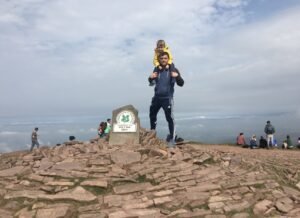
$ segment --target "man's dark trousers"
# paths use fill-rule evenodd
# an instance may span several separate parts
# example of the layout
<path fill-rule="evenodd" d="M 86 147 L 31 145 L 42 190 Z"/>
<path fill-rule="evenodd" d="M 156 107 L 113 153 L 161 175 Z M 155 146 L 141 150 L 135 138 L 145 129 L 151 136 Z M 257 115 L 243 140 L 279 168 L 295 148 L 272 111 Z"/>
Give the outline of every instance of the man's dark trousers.
<path fill-rule="evenodd" d="M 166 119 L 168 123 L 170 135 L 169 134 L 170 139 L 174 139 L 175 131 L 175 125 L 173 113 L 173 106 L 174 108 L 173 98 L 168 97 L 166 98 L 153 97 L 152 100 L 150 108 L 150 125 L 152 130 L 154 130 L 156 129 L 157 119 L 157 115 L 161 107 L 162 108 L 163 108 L 165 115 Z"/>

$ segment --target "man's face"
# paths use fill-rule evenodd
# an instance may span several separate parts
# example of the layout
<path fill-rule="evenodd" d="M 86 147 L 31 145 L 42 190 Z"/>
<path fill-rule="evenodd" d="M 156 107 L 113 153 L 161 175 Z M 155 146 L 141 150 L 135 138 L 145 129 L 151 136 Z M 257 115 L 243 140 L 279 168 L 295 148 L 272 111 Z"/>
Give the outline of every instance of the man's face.
<path fill-rule="evenodd" d="M 162 55 L 164 56 L 160 56 L 159 61 L 159 62 L 161 66 L 165 66 L 169 63 L 168 62 L 169 59 L 167 55 Z"/>

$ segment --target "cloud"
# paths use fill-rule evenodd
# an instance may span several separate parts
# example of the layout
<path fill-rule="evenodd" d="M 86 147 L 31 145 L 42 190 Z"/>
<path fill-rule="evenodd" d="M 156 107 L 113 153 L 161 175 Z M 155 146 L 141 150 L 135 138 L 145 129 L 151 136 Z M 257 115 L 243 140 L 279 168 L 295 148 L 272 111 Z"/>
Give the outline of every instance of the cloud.
<path fill-rule="evenodd" d="M 0 134 L 2 136 L 8 136 L 20 134 L 18 132 L 10 131 L 1 131 Z"/>
<path fill-rule="evenodd" d="M 183 74 L 186 84 L 182 89 L 176 88 L 176 95 L 175 105 L 177 110 L 214 111 L 262 111 L 270 108 L 283 110 L 287 108 L 293 110 L 299 103 L 281 97 L 291 93 L 292 98 L 297 97 L 293 94 L 299 91 L 297 84 L 299 65 L 297 59 L 299 55 L 299 23 L 299 8 L 289 10 L 252 23 L 247 19 L 252 10 L 248 6 L 249 0 L 189 0 L 188 3 L 178 0 L 170 0 L 143 2 L 133 0 L 125 1 L 102 1 L 90 0 L 86 2 L 69 0 L 57 1 L 31 0 L 33 1 L 6 1 L 2 8 L 5 12 L 0 18 L 0 57 L 1 71 L 0 93 L 6 93 L 0 96 L 0 100 L 5 106 L 0 108 L 0 114 L 73 113 L 109 110 L 129 103 L 135 105 L 142 111 L 147 111 L 154 91 L 147 86 L 146 79 L 152 69 L 152 57 L 156 39 L 164 38 L 170 46 L 174 56 L 175 64 Z"/>

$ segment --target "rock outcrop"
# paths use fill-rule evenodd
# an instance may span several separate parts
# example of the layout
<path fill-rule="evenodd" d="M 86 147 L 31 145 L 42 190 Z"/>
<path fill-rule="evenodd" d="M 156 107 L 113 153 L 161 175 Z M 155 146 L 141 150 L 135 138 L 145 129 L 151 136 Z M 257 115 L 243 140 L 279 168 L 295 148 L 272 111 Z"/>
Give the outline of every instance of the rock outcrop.
<path fill-rule="evenodd" d="M 31 153 L 27 152 L 15 152 L 1 155 L 0 164 L 0 217 L 39 218 L 45 217 L 49 218 L 68 217 L 90 218 L 155 217 L 203 217 L 207 218 L 240 217 L 300 217 L 300 192 L 299 188 L 300 180 L 300 153 L 296 152 L 273 150 L 249 150 L 231 146 L 188 144 L 174 150 L 170 153 L 162 140 L 156 138 L 155 132 L 142 129 L 140 134 L 142 145 L 133 145 L 119 146 L 110 145 L 104 140 L 93 140 L 89 143 L 74 142 L 54 147 L 37 150 Z"/>

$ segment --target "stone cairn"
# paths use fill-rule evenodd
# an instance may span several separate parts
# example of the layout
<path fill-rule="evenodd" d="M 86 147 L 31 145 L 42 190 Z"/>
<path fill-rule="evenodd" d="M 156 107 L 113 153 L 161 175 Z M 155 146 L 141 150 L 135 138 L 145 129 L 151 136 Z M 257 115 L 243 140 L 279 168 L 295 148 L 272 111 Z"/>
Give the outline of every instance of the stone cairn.
<path fill-rule="evenodd" d="M 37 218 L 66 218 L 70 217 L 89 218 L 127 218 L 140 217 L 144 218 L 161 217 L 179 217 L 183 218 L 192 217 L 218 218 L 229 217 L 239 218 L 246 217 L 300 217 L 300 192 L 296 187 L 278 182 L 278 178 L 258 165 L 258 162 L 248 161 L 235 153 L 216 150 L 212 147 L 196 144 L 188 144 L 175 149 L 174 155 L 170 156 L 163 141 L 157 138 L 155 132 L 140 129 L 141 144 L 131 144 L 120 146 L 111 146 L 105 139 L 95 139 L 85 143 L 74 141 L 63 144 L 59 146 L 42 148 L 31 153 L 24 151 L 8 153 L 0 155 L 0 217 Z"/>

